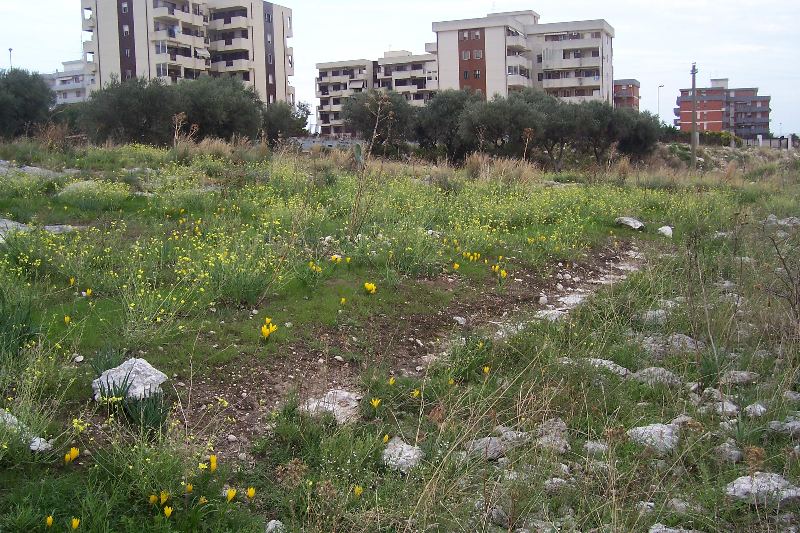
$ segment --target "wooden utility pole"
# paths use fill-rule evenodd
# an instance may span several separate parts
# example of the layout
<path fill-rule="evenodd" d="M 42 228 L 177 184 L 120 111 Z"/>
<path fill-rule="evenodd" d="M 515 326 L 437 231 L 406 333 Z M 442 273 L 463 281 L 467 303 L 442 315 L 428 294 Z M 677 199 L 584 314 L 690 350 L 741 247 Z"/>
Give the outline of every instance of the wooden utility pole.
<path fill-rule="evenodd" d="M 695 63 L 693 63 L 691 72 L 692 76 L 692 120 L 691 143 L 691 170 L 696 170 L 697 162 L 698 137 L 697 124 L 697 100 L 696 77 L 698 70 Z"/>

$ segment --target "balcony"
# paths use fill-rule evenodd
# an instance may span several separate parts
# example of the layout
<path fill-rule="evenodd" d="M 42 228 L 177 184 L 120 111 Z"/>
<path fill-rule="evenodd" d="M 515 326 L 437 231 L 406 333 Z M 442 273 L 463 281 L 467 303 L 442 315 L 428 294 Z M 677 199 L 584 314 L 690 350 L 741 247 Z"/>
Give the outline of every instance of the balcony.
<path fill-rule="evenodd" d="M 600 87 L 601 82 L 599 77 L 568 77 L 570 78 L 552 79 L 544 79 L 542 82 L 544 89 L 554 89 L 580 87 Z"/>
<path fill-rule="evenodd" d="M 580 58 L 574 58 L 564 59 L 560 58 L 556 59 L 544 60 L 542 64 L 542 70 L 555 70 L 570 69 L 588 67 L 599 67 L 602 61 L 600 57 L 582 57 Z"/>
<path fill-rule="evenodd" d="M 528 45 L 527 38 L 522 35 L 506 35 L 506 45 L 507 47 L 516 51 L 530 51 L 531 49 Z"/>
<path fill-rule="evenodd" d="M 237 29 L 249 29 L 249 21 L 247 17 L 241 16 L 233 16 L 233 17 L 218 19 L 209 21 L 208 26 L 210 30 Z"/>
<path fill-rule="evenodd" d="M 293 47 L 288 47 L 286 50 L 286 76 L 292 76 L 295 74 L 294 69 L 294 52 Z"/>
<path fill-rule="evenodd" d="M 239 37 L 231 39 L 214 41 L 211 42 L 211 49 L 215 51 L 239 51 L 244 50 L 246 51 L 251 49 L 251 43 L 249 39 Z"/>
<path fill-rule="evenodd" d="M 506 61 L 508 66 L 515 66 L 524 68 L 530 71 L 531 65 L 530 61 L 525 56 L 517 55 L 508 55 Z"/>
<path fill-rule="evenodd" d="M 55 91 L 67 91 L 81 89 L 85 88 L 85 81 L 77 82 L 71 80 L 66 83 L 57 83 L 50 88 Z"/>
<path fill-rule="evenodd" d="M 237 59 L 233 60 L 226 60 L 214 62 L 211 65 L 211 70 L 215 72 L 226 72 L 249 71 L 253 68 L 253 64 L 251 60 L 245 59 Z"/>
<path fill-rule="evenodd" d="M 89 40 L 91 41 L 84 41 L 83 44 L 83 50 L 84 54 L 95 54 L 96 52 L 96 44 L 94 40 Z"/>
<path fill-rule="evenodd" d="M 528 78 L 519 74 L 507 74 L 507 84 L 509 88 L 518 88 L 531 87 L 532 85 L 531 80 Z"/>
<path fill-rule="evenodd" d="M 93 32 L 96 26 L 96 19 L 93 15 L 88 18 L 84 18 L 82 21 L 82 30 L 88 32 Z"/>

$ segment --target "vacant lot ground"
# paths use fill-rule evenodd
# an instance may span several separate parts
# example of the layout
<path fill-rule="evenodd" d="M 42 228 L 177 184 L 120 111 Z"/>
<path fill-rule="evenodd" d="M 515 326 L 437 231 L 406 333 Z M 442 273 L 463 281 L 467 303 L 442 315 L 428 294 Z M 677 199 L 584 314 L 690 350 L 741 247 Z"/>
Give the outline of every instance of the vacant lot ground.
<path fill-rule="evenodd" d="M 357 173 L 344 158 L 276 154 L 267 159 L 199 154 L 181 159 L 164 150 L 133 146 L 64 154 L 36 152 L 53 171 L 0 162 L 0 519 L 0 531 L 47 530 L 96 531 L 264 531 L 318 531 L 784 531 L 799 526 L 800 388 L 798 380 L 800 324 L 800 168 L 795 158 L 782 161 L 769 173 L 675 178 L 654 173 L 604 177 L 535 176 L 490 165 L 474 178 L 452 169 L 374 163 Z M 30 146 L 6 146 L 0 155 L 31 158 Z M 115 381 L 109 373 L 133 358 L 138 366 Z M 617 218 L 634 217 L 646 225 L 637 232 Z M 148 386 L 138 389 L 141 369 L 150 370 Z"/>

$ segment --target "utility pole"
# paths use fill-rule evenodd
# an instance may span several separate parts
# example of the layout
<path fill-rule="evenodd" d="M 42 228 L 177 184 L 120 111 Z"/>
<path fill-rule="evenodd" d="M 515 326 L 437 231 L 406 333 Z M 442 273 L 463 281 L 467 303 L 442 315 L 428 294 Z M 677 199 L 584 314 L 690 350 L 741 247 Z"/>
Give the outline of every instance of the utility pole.
<path fill-rule="evenodd" d="M 665 87 L 665 85 L 661 83 L 658 87 L 658 113 L 659 121 L 662 122 L 660 109 L 661 107 L 661 96 L 660 98 L 661 89 Z"/>
<path fill-rule="evenodd" d="M 698 137 L 697 124 L 697 100 L 696 77 L 698 70 L 695 62 L 693 63 L 691 72 L 692 76 L 692 121 L 691 144 L 691 170 L 696 170 L 697 162 Z"/>
<path fill-rule="evenodd" d="M 10 48 L 8 49 L 9 53 L 9 61 L 10 69 L 8 70 L 13 70 L 12 54 L 13 48 Z"/>

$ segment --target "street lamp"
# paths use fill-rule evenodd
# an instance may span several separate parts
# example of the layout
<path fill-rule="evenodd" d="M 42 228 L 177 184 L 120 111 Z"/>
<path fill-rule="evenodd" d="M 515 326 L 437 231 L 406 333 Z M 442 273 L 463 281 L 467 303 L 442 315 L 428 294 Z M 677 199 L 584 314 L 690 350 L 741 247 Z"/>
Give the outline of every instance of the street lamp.
<path fill-rule="evenodd" d="M 665 87 L 665 85 L 661 83 L 658 87 L 658 112 L 659 120 L 663 122 L 662 118 L 661 117 L 660 108 L 661 102 L 660 95 L 661 89 Z"/>
<path fill-rule="evenodd" d="M 9 53 L 9 60 L 10 70 L 13 70 L 12 54 L 13 48 L 10 48 L 8 49 Z"/>

